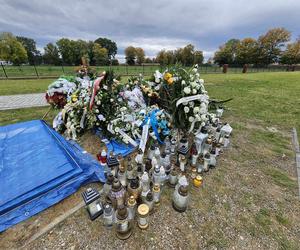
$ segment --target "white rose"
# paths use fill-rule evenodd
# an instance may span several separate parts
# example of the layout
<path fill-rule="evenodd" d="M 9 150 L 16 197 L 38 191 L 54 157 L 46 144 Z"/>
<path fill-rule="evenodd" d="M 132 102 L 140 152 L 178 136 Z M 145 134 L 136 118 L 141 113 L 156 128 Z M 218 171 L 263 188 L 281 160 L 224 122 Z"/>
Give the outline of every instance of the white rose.
<path fill-rule="evenodd" d="M 193 89 L 196 85 L 196 82 L 191 82 L 190 85 Z"/>
<path fill-rule="evenodd" d="M 199 113 L 200 110 L 199 107 L 194 107 L 193 112 L 195 114 Z"/>
<path fill-rule="evenodd" d="M 192 101 L 190 101 L 189 104 L 190 107 L 194 107 L 194 102 Z"/>
<path fill-rule="evenodd" d="M 200 84 L 204 84 L 204 79 L 200 79 L 199 82 Z"/>
<path fill-rule="evenodd" d="M 193 72 L 196 73 L 198 71 L 197 68 L 193 68 Z"/>
<path fill-rule="evenodd" d="M 190 111 L 189 107 L 185 106 L 187 107 L 184 107 L 184 111 L 185 113 L 189 113 L 189 109 Z"/>
<path fill-rule="evenodd" d="M 205 126 L 205 122 L 202 122 L 201 125 L 203 128 Z"/>
<path fill-rule="evenodd" d="M 201 85 L 200 84 L 196 84 L 195 88 L 198 90 L 200 89 Z"/>
<path fill-rule="evenodd" d="M 195 89 L 193 89 L 192 92 L 194 95 L 197 94 L 197 90 Z"/>
<path fill-rule="evenodd" d="M 120 129 L 121 128 L 117 127 L 114 129 L 117 134 L 120 130 Z"/>
<path fill-rule="evenodd" d="M 101 103 L 100 99 L 99 101 L 96 102 L 97 105 L 100 105 Z"/>
<path fill-rule="evenodd" d="M 188 122 L 193 122 L 194 121 L 194 117 L 190 116 L 188 120 L 190 121 Z"/>
<path fill-rule="evenodd" d="M 206 120 L 206 116 L 207 115 L 203 114 L 202 113 L 201 118 L 202 121 Z"/>
<path fill-rule="evenodd" d="M 184 107 L 185 106 L 188 105 L 188 102 L 183 102 Z"/>
<path fill-rule="evenodd" d="M 190 95 L 191 91 L 190 87 L 185 87 L 183 91 L 184 91 L 184 93 L 188 95 L 189 93 Z"/>
<path fill-rule="evenodd" d="M 182 80 L 181 83 L 183 85 L 187 84 L 186 83 L 185 80 Z"/>

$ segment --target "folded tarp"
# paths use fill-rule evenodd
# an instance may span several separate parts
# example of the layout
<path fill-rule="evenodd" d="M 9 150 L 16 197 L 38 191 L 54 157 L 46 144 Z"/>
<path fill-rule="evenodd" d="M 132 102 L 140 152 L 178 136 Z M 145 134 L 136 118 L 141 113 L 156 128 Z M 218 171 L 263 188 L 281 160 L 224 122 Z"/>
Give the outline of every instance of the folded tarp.
<path fill-rule="evenodd" d="M 63 137 L 47 125 L 44 121 L 34 120 L 0 127 L 0 233 L 11 226 L 32 216 L 60 201 L 73 193 L 82 185 L 90 182 L 99 181 L 104 182 L 105 178 L 103 170 L 99 164 L 77 144 L 72 141 L 68 141 Z"/>

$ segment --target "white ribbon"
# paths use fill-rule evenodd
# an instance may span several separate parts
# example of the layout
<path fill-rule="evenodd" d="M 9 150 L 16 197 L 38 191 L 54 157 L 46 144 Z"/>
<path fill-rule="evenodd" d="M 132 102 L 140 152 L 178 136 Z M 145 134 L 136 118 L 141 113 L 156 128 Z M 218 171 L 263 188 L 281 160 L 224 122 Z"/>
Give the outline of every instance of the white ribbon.
<path fill-rule="evenodd" d="M 200 94 L 191 96 L 185 97 L 183 97 L 178 100 L 177 99 L 176 106 L 177 107 L 181 104 L 187 102 L 193 101 L 196 100 L 201 100 L 199 101 L 204 102 L 208 100 L 208 96 L 204 94 Z"/>

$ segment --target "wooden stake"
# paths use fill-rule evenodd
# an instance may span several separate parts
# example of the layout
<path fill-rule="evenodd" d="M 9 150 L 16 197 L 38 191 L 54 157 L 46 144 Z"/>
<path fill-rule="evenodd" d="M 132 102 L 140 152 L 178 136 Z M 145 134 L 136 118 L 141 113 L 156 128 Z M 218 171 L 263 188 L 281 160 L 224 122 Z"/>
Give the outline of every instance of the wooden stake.
<path fill-rule="evenodd" d="M 300 198 L 300 152 L 299 143 L 298 139 L 297 132 L 296 128 L 293 128 L 292 132 L 293 142 L 295 150 L 296 158 L 296 165 L 298 181 L 299 193 L 299 200 Z"/>

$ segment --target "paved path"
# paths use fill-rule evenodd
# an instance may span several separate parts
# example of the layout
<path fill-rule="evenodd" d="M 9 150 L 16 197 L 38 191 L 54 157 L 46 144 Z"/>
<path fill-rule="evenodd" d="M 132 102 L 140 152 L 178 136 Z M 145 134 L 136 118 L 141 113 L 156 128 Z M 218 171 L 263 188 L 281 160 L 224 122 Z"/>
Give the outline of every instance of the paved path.
<path fill-rule="evenodd" d="M 38 93 L 36 94 L 28 94 L 16 95 L 4 96 L 0 96 L 0 110 L 16 109 L 21 108 L 35 107 L 48 106 L 48 104 L 45 99 L 45 93 Z"/>

